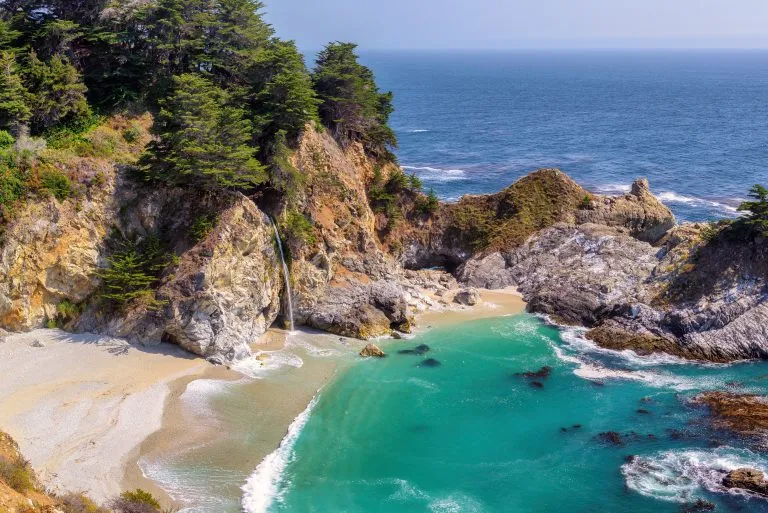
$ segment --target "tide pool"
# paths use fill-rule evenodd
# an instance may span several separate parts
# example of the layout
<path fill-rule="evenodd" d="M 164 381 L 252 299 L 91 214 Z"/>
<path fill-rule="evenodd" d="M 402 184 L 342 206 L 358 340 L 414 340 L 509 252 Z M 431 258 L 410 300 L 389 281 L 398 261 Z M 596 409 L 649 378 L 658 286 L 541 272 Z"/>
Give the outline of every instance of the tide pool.
<path fill-rule="evenodd" d="M 324 388 L 310 407 L 297 418 L 282 446 L 265 460 L 244 488 L 245 511 L 278 513 L 469 512 L 499 513 L 590 512 L 673 513 L 699 498 L 714 502 L 719 512 L 768 512 L 768 502 L 725 491 L 719 483 L 726 470 L 746 465 L 768 470 L 768 459 L 745 441 L 710 428 L 704 411 L 687 403 L 689 398 L 702 390 L 727 389 L 734 391 L 765 392 L 768 385 L 768 363 L 749 363 L 727 366 L 687 364 L 671 358 L 640 358 L 631 354 L 599 350 L 586 341 L 576 329 L 560 330 L 529 314 L 476 321 L 427 331 L 410 340 L 385 343 L 388 358 L 359 360 Z M 425 355 L 397 354 L 425 343 L 431 349 Z"/>

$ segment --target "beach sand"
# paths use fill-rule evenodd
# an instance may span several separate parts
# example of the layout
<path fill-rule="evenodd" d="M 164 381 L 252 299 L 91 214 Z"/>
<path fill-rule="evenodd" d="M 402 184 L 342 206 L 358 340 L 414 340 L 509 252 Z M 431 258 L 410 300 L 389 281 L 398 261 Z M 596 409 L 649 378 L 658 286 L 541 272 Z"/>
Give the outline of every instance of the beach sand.
<path fill-rule="evenodd" d="M 418 330 L 470 321 L 472 320 L 518 314 L 524 312 L 526 305 L 518 291 L 513 287 L 503 289 L 493 290 L 480 289 L 480 302 L 473 306 L 465 306 L 452 302 L 453 294 L 444 298 L 432 297 L 442 303 L 441 307 L 430 309 L 416 316 L 416 326 Z"/>
<path fill-rule="evenodd" d="M 160 428 L 166 399 L 171 390 L 169 384 L 184 376 L 202 375 L 212 366 L 203 360 L 192 356 L 177 347 L 165 344 L 149 348 L 132 346 L 122 340 L 90 335 L 75 335 L 56 330 L 36 330 L 30 333 L 9 335 L 0 345 L 0 427 L 17 440 L 23 453 L 30 461 L 46 485 L 54 491 L 85 491 L 96 500 L 103 501 L 120 493 L 126 464 L 135 448 L 152 433 Z"/>

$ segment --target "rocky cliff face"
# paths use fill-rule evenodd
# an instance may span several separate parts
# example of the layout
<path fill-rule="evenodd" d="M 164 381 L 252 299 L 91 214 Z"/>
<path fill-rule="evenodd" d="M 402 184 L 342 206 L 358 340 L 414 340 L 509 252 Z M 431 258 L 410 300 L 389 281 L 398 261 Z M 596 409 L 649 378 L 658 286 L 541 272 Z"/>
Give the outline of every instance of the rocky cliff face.
<path fill-rule="evenodd" d="M 227 362 L 249 354 L 249 347 L 285 310 L 283 282 L 271 224 L 265 211 L 276 217 L 287 243 L 296 322 L 346 336 L 369 338 L 411 329 L 413 313 L 434 304 L 434 296 L 459 285 L 445 272 L 422 269 L 442 265 L 464 285 L 484 288 L 519 287 L 533 312 L 546 313 L 561 322 L 587 325 L 594 342 L 613 349 L 631 348 L 642 353 L 663 351 L 685 357 L 719 361 L 768 356 L 768 307 L 766 303 L 768 255 L 764 241 L 733 239 L 704 225 L 676 226 L 673 214 L 652 195 L 646 180 L 637 180 L 628 194 L 609 198 L 589 193 L 557 169 L 537 170 L 496 195 L 468 196 L 428 214 L 418 211 L 411 195 L 399 200 L 403 218 L 394 223 L 372 210 L 366 193 L 374 177 L 398 172 L 394 164 L 377 166 L 357 144 L 342 149 L 327 133 L 307 129 L 290 161 L 303 180 L 292 196 L 266 193 L 254 200 L 241 195 L 144 186 L 107 162 L 80 159 L 84 190 L 77 198 L 59 202 L 53 199 L 28 203 L 5 229 L 0 258 L 0 328 L 23 330 L 39 327 L 56 318 L 58 305 L 65 301 L 84 307 L 81 317 L 68 328 L 119 335 L 144 344 L 166 339 L 213 361 Z M 157 309 L 139 303 L 124 311 L 105 311 L 94 298 L 100 286 L 99 270 L 106 266 L 114 236 L 135 240 L 158 234 L 177 259 L 160 278 Z M 198 241 L 189 236 L 196 219 L 202 215 L 216 219 L 215 228 Z M 298 215 L 302 232 L 294 234 Z"/>

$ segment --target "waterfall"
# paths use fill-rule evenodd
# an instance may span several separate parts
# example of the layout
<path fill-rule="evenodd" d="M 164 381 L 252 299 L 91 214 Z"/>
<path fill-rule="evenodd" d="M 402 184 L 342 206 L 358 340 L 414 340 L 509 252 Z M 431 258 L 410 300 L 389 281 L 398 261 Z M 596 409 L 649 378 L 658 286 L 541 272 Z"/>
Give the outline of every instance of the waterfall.
<path fill-rule="evenodd" d="M 288 309 L 288 313 L 290 325 L 290 331 L 294 331 L 294 323 L 292 301 L 292 294 L 290 285 L 289 272 L 285 259 L 281 239 L 275 222 L 270 216 L 270 220 L 273 226 L 282 264 L 287 296 Z"/>

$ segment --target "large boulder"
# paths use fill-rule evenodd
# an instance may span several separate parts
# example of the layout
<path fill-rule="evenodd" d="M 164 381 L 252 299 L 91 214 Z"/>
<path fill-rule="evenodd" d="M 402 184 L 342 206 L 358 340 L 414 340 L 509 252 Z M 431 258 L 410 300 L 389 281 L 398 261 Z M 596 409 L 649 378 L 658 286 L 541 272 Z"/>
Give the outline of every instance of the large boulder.
<path fill-rule="evenodd" d="M 387 355 L 377 346 L 375 344 L 369 343 L 360 351 L 360 356 L 365 357 L 372 357 L 381 358 Z"/>
<path fill-rule="evenodd" d="M 768 483 L 763 472 L 752 468 L 740 468 L 729 472 L 723 479 L 722 484 L 727 488 L 736 488 L 746 490 L 764 496 L 768 496 Z"/>

